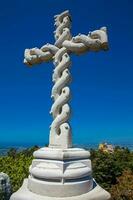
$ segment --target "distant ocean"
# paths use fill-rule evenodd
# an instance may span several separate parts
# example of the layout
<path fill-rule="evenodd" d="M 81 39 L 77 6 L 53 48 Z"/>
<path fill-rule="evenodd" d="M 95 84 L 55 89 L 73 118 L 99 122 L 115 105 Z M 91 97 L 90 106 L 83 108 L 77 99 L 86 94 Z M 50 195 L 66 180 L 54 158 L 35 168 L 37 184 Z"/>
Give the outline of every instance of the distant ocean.
<path fill-rule="evenodd" d="M 0 156 L 3 156 L 7 155 L 7 151 L 8 152 L 10 148 L 14 148 L 18 150 L 16 151 L 21 151 L 27 148 L 33 147 L 35 145 L 33 144 L 23 144 L 25 145 L 21 144 L 22 145 L 18 144 L 0 144 Z M 116 143 L 108 143 L 111 144 L 114 146 L 118 146 L 130 149 L 132 152 L 133 150 L 133 142 L 128 143 L 130 142 L 124 143 L 123 141 L 122 143 L 118 142 Z M 79 144 L 75 144 L 74 147 L 80 147 L 88 149 L 93 148 L 93 149 L 97 149 L 99 145 L 98 143 L 91 143 L 89 144 L 84 144 L 86 145 Z M 44 145 L 37 145 L 40 147 L 46 146 Z"/>

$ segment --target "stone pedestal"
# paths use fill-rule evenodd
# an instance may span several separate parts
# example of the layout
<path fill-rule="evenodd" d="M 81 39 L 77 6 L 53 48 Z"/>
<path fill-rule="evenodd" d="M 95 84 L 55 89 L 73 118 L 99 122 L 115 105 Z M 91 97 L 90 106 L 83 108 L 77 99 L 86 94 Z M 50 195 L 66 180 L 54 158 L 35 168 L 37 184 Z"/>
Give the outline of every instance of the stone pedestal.
<path fill-rule="evenodd" d="M 96 181 L 92 177 L 92 170 L 91 166 L 90 153 L 84 149 L 76 148 L 60 149 L 46 148 L 42 148 L 34 152 L 34 159 L 30 168 L 30 174 L 28 178 L 24 180 L 24 182 L 22 186 L 17 192 L 12 195 L 10 200 L 69 200 L 77 200 L 81 199 L 86 200 L 106 200 L 110 199 L 110 194 L 97 185 Z"/>

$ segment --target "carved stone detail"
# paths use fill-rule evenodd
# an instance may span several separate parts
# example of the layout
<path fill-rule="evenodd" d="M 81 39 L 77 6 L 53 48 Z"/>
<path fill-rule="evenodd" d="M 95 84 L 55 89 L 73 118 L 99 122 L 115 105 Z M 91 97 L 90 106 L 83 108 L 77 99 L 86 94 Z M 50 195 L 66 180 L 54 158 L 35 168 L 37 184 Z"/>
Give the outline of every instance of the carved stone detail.
<path fill-rule="evenodd" d="M 71 128 L 69 124 L 70 112 L 70 107 L 68 103 L 70 99 L 70 90 L 68 86 L 71 80 L 71 77 L 69 69 L 71 65 L 70 58 L 69 54 L 73 53 L 77 54 L 81 54 L 89 51 L 93 51 L 108 50 L 108 44 L 107 31 L 105 26 L 98 30 L 91 32 L 87 35 L 80 34 L 72 38 L 70 31 L 71 25 L 71 17 L 68 10 L 58 15 L 55 16 L 55 22 L 56 30 L 54 31 L 55 41 L 55 45 L 47 44 L 41 47 L 41 49 L 36 48 L 30 49 L 25 49 L 25 56 L 24 63 L 30 66 L 36 64 L 43 62 L 47 62 L 53 60 L 55 67 L 53 75 L 53 79 L 54 85 L 52 89 L 52 96 L 51 96 L 54 100 L 54 104 L 53 104 L 50 112 L 54 119 L 51 125 L 50 136 L 50 147 L 61 148 L 67 148 L 72 147 L 72 139 Z"/>

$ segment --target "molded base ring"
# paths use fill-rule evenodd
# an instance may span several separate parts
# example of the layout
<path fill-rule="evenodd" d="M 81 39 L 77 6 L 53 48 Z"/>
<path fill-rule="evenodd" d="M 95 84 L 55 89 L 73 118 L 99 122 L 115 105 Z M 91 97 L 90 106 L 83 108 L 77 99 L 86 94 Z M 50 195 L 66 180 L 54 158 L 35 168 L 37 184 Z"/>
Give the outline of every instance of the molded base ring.
<path fill-rule="evenodd" d="M 67 197 L 60 197 L 62 198 L 54 197 L 42 196 L 31 192 L 31 191 L 28 190 L 27 185 L 28 179 L 25 179 L 21 188 L 15 193 L 11 196 L 10 200 L 110 200 L 111 197 L 109 193 L 99 186 L 95 181 L 94 179 L 94 182 L 95 186 L 92 190 L 87 193 L 77 196 Z"/>

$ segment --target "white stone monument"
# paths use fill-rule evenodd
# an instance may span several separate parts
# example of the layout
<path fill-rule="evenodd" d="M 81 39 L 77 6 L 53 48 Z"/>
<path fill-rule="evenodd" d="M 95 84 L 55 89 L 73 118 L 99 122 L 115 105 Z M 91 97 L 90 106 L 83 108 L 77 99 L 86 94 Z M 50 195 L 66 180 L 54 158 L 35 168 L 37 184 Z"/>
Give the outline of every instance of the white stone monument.
<path fill-rule="evenodd" d="M 9 198 L 11 194 L 12 191 L 10 179 L 8 175 L 2 172 L 0 172 L 0 198 L 4 199 L 5 200 L 9 200 Z"/>
<path fill-rule="evenodd" d="M 71 128 L 68 122 L 70 115 L 70 107 L 68 103 L 70 98 L 70 90 L 68 86 L 71 79 L 70 72 L 71 61 L 70 60 L 70 54 L 74 53 L 79 55 L 88 51 L 108 50 L 108 43 L 106 29 L 105 27 L 95 31 L 91 32 L 87 35 L 80 34 L 73 38 L 70 32 L 71 22 L 71 17 L 68 10 L 58 15 L 55 16 L 55 23 L 56 29 L 54 33 L 56 42 L 55 40 L 55 45 L 47 44 L 40 48 L 26 49 L 24 63 L 30 66 L 44 62 L 53 61 L 55 67 L 53 75 L 53 79 L 54 85 L 52 89 L 52 97 L 54 101 L 51 109 L 51 113 L 54 119 L 51 125 L 50 136 L 50 142 L 49 147 L 42 148 L 34 152 L 34 158 L 29 170 L 29 175 L 28 179 L 25 179 L 21 188 L 11 196 L 11 200 L 106 200 L 110 199 L 110 194 L 99 186 L 92 177 L 92 173 L 91 160 L 89 159 L 90 155 L 89 151 L 79 148 L 72 148 L 72 143 Z"/>

